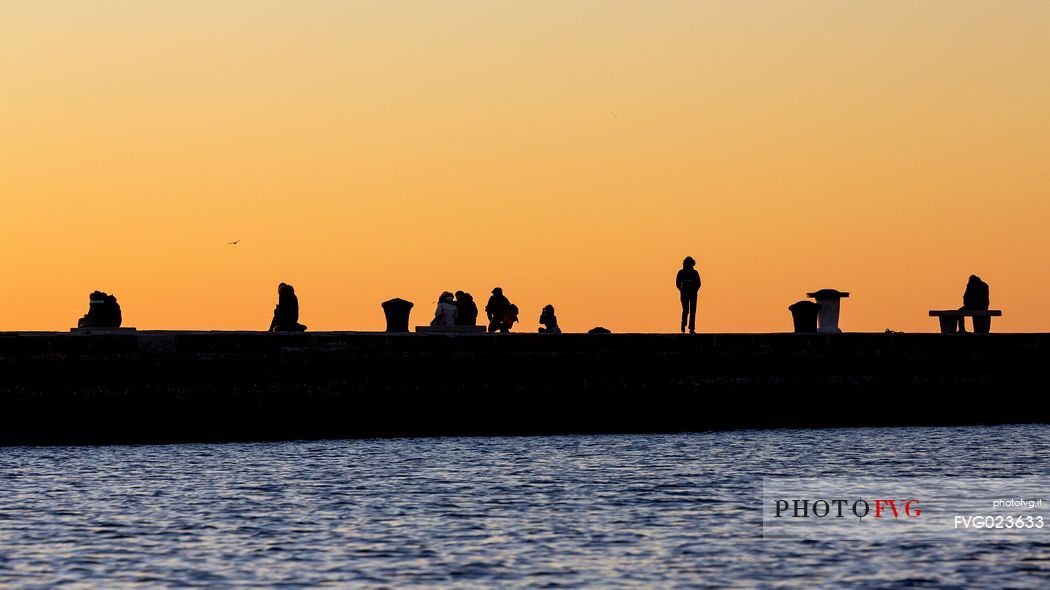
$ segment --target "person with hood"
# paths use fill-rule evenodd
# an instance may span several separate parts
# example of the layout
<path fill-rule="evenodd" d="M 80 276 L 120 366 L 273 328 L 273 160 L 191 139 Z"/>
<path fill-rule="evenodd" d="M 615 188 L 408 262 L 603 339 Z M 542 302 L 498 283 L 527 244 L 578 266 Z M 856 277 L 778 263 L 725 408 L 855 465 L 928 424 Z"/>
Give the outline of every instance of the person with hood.
<path fill-rule="evenodd" d="M 976 275 L 970 275 L 963 297 L 963 305 L 959 310 L 988 310 L 990 305 L 989 290 L 989 286 Z M 975 333 L 987 333 L 990 328 L 990 318 L 984 317 L 973 317 L 972 319 Z M 965 333 L 965 325 L 964 318 L 959 318 L 959 333 Z"/>
<path fill-rule="evenodd" d="M 504 296 L 501 288 L 497 287 L 492 290 L 492 294 L 485 308 L 489 322 L 489 326 L 488 330 L 491 334 L 497 331 L 507 331 L 503 326 L 510 304 L 509 300 Z"/>
<path fill-rule="evenodd" d="M 544 326 L 539 329 L 539 333 L 557 334 L 561 333 L 555 314 L 555 308 L 549 304 L 543 308 L 539 319 L 539 323 Z"/>
<path fill-rule="evenodd" d="M 471 295 L 463 291 L 457 291 L 455 295 L 455 305 L 457 309 L 456 321 L 456 325 L 469 326 L 475 326 L 478 314 L 478 309 Z"/>
<path fill-rule="evenodd" d="M 688 319 L 688 327 L 691 334 L 695 333 L 695 323 L 698 299 L 698 294 L 701 284 L 700 274 L 695 270 L 695 259 L 687 256 L 683 262 L 683 268 L 678 271 L 676 278 L 676 286 L 680 292 L 680 300 L 682 305 L 681 332 L 685 332 Z"/>
<path fill-rule="evenodd" d="M 431 326 L 452 326 L 456 324 L 457 314 L 457 308 L 454 301 L 452 293 L 446 291 L 440 295 L 436 310 L 434 319 L 430 323 Z"/>
<path fill-rule="evenodd" d="M 270 326 L 269 331 L 274 332 L 302 332 L 306 330 L 306 326 L 298 323 L 299 315 L 299 305 L 297 297 L 292 286 L 281 282 L 278 287 L 278 291 L 279 301 L 274 311 L 274 315 Z"/>
<path fill-rule="evenodd" d="M 119 328 L 122 322 L 122 316 L 120 307 L 115 296 L 99 291 L 94 291 L 89 296 L 89 312 L 78 320 L 78 328 Z"/>

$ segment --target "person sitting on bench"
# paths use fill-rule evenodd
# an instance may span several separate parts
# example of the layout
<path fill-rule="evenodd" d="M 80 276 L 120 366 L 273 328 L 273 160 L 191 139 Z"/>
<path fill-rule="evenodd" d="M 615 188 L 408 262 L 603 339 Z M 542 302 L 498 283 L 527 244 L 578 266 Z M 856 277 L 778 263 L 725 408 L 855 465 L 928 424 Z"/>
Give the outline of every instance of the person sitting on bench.
<path fill-rule="evenodd" d="M 455 295 L 455 305 L 457 309 L 455 324 L 463 326 L 475 326 L 478 314 L 478 309 L 471 295 L 463 291 L 457 291 Z"/>
<path fill-rule="evenodd" d="M 990 305 L 989 292 L 989 286 L 976 275 L 970 275 L 963 297 L 963 305 L 959 310 L 988 310 Z M 988 332 L 990 325 L 990 318 L 984 317 L 973 317 L 974 332 Z M 965 333 L 965 318 L 959 317 L 959 333 Z"/>
<path fill-rule="evenodd" d="M 269 331 L 274 332 L 302 332 L 306 330 L 306 326 L 298 323 L 299 313 L 299 306 L 297 297 L 292 286 L 281 282 L 278 288 L 279 301 L 275 308 L 273 319 L 270 326 Z"/>
<path fill-rule="evenodd" d="M 440 295 L 434 317 L 430 324 L 432 326 L 452 326 L 456 325 L 457 313 L 457 307 L 455 304 L 453 294 L 446 291 Z"/>
<path fill-rule="evenodd" d="M 89 312 L 78 320 L 78 328 L 119 328 L 122 322 L 121 310 L 115 296 L 99 291 L 93 291 L 89 297 Z"/>

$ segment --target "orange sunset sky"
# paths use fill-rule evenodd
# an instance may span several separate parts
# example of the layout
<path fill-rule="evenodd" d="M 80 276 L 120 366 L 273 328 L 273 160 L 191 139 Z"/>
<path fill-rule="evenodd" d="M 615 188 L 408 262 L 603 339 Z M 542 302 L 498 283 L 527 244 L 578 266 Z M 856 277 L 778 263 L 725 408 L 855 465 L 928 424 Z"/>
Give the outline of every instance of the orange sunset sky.
<path fill-rule="evenodd" d="M 412 324 L 427 323 L 441 290 L 467 289 L 481 304 L 498 284 L 522 310 L 520 331 L 535 331 L 541 305 L 553 303 L 565 330 L 677 331 L 680 308 L 673 280 L 684 255 L 695 256 L 702 278 L 699 331 L 790 331 L 788 305 L 820 287 L 848 290 L 841 323 L 846 331 L 936 331 L 928 309 L 958 307 L 968 274 L 977 273 L 990 284 L 996 331 L 1050 331 L 1050 1 L 631 1 L 281 0 L 92 1 L 0 0 L 0 271 L 0 330 L 64 330 L 75 325 L 95 288 L 118 295 L 127 325 L 145 329 L 266 329 L 281 280 L 295 285 L 310 330 L 377 330 L 385 326 L 379 303 L 396 295 L 416 302 Z"/>

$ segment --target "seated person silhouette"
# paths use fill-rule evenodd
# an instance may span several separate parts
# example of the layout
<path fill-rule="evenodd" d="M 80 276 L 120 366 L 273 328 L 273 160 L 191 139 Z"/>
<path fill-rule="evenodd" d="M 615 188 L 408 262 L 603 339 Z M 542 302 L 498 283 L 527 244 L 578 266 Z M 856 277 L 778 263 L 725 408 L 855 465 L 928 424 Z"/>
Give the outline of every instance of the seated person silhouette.
<path fill-rule="evenodd" d="M 439 298 L 434 318 L 429 325 L 434 326 L 452 326 L 456 325 L 457 313 L 457 307 L 454 301 L 452 292 L 443 292 Z"/>
<path fill-rule="evenodd" d="M 538 328 L 540 333 L 559 334 L 561 333 L 555 314 L 555 310 L 552 305 L 548 304 L 542 310 L 539 323 L 545 327 Z"/>
<path fill-rule="evenodd" d="M 507 308 L 502 321 L 498 330 L 502 333 L 509 333 L 514 323 L 518 322 L 518 316 L 519 310 L 517 306 L 511 303 Z"/>
<path fill-rule="evenodd" d="M 89 312 L 78 320 L 78 328 L 119 328 L 122 322 L 121 310 L 116 297 L 100 291 L 93 291 L 89 297 Z"/>
<path fill-rule="evenodd" d="M 970 275 L 963 297 L 963 305 L 959 310 L 988 310 L 990 305 L 989 292 L 989 286 L 976 275 Z M 985 317 L 974 317 L 972 319 L 974 326 L 974 331 L 986 333 L 989 331 L 991 320 Z M 965 333 L 965 318 L 959 318 L 959 333 Z"/>
<path fill-rule="evenodd" d="M 510 306 L 509 300 L 504 296 L 501 288 L 498 287 L 493 289 L 492 294 L 485 308 L 489 322 L 488 332 L 493 333 L 499 331 L 507 332 L 503 328 L 503 324 Z"/>
<path fill-rule="evenodd" d="M 274 311 L 274 316 L 270 326 L 269 331 L 274 332 L 302 332 L 306 330 L 306 326 L 298 323 L 299 313 L 299 308 L 298 299 L 292 286 L 282 283 L 278 287 L 278 293 L 279 299 Z"/>
<path fill-rule="evenodd" d="M 475 326 L 478 314 L 478 309 L 471 295 L 463 291 L 457 291 L 455 295 L 455 303 L 457 310 L 455 325 L 470 326 Z"/>

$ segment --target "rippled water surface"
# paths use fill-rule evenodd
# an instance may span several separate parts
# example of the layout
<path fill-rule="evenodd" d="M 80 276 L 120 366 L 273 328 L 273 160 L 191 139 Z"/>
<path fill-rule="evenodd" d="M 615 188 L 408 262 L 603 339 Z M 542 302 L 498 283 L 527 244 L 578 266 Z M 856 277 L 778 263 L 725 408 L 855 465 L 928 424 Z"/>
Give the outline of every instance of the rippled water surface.
<path fill-rule="evenodd" d="M 939 475 L 982 477 L 1050 474 L 1050 426 L 1001 427 L 749 431 L 668 435 L 416 439 L 147 446 L 0 448 L 0 587 L 242 586 L 327 586 L 555 587 L 834 586 L 952 585 L 964 587 L 1050 587 L 1050 545 L 1044 542 L 843 542 L 762 540 L 759 506 L 762 476 Z"/>

